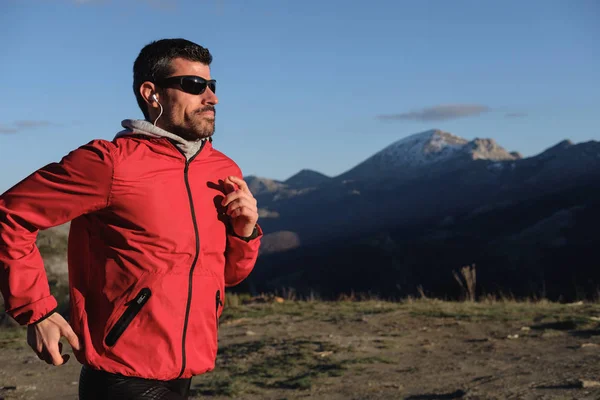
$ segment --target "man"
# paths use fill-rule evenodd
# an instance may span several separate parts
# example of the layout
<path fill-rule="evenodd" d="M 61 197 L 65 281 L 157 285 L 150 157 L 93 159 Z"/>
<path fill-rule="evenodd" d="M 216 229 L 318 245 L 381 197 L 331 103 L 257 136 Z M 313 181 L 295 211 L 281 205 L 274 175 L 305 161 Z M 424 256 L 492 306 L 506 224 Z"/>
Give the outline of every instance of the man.
<path fill-rule="evenodd" d="M 229 158 L 212 147 L 217 99 L 210 71 L 211 55 L 207 49 L 183 39 L 167 39 L 153 42 L 143 48 L 134 64 L 134 93 L 146 120 L 126 120 L 121 123 L 124 128 L 112 141 L 95 140 L 71 152 L 58 163 L 46 165 L 0 196 L 0 286 L 8 314 L 28 327 L 28 342 L 40 359 L 57 366 L 67 362 L 69 355 L 62 355 L 61 336 L 67 339 L 82 367 L 79 389 L 80 399 L 185 399 L 188 395 L 191 377 L 213 369 L 217 350 L 218 319 L 223 310 L 225 287 L 236 285 L 247 277 L 256 262 L 262 232 L 258 224 L 257 205 L 237 165 Z M 70 318 L 68 323 L 55 310 L 57 303 L 50 293 L 41 257 L 35 243 L 37 231 L 71 221 L 68 252 L 70 293 Z"/>

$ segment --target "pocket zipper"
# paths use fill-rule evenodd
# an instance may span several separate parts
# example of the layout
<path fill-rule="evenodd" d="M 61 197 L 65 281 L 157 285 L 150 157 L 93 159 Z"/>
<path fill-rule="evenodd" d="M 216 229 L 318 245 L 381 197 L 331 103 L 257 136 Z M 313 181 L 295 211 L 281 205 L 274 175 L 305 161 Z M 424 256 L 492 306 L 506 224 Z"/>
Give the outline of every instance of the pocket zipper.
<path fill-rule="evenodd" d="M 126 304 L 127 308 L 120 317 L 111 330 L 110 330 L 105 339 L 105 344 L 110 347 L 114 345 L 119 338 L 130 324 L 135 316 L 136 316 L 144 305 L 149 299 L 151 295 L 151 292 L 149 288 L 142 288 L 135 298 Z"/>

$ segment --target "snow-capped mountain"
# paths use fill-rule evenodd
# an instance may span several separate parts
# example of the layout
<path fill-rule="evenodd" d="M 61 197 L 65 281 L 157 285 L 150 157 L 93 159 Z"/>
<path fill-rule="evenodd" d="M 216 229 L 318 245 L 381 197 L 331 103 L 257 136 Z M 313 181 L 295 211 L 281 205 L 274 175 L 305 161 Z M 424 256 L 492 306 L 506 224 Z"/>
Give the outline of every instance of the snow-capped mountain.
<path fill-rule="evenodd" d="M 396 141 L 341 175 L 329 178 L 310 170 L 302 171 L 282 183 L 259 178 L 248 184 L 258 189 L 255 193 L 260 207 L 269 218 L 263 219 L 263 229 L 270 232 L 289 231 L 297 233 L 303 244 L 315 243 L 326 238 L 353 234 L 387 226 L 414 224 L 433 218 L 469 212 L 483 206 L 489 209 L 505 202 L 513 203 L 575 185 L 584 186 L 600 180 L 600 142 L 594 141 L 576 144 L 564 141 L 535 156 L 523 158 L 519 153 L 507 151 L 492 139 L 480 139 L 468 140 L 440 130 L 429 130 Z"/>
<path fill-rule="evenodd" d="M 549 294 L 562 298 L 565 293 L 564 276 L 571 278 L 578 298 L 585 283 L 594 292 L 600 279 L 597 266 L 592 261 L 600 244 L 596 233 L 600 220 L 600 140 L 574 144 L 566 139 L 537 155 L 523 158 L 519 153 L 507 151 L 491 139 L 467 140 L 439 130 L 430 130 L 396 141 L 344 173 L 311 188 L 293 189 L 286 184 L 283 190 L 258 195 L 258 203 L 268 218 L 260 217 L 266 244 L 253 275 L 256 291 L 271 291 L 283 287 L 333 293 L 339 290 L 379 291 L 394 297 L 400 291 L 422 286 L 445 295 L 453 284 L 451 270 L 470 263 L 478 263 L 478 286 L 528 295 L 542 287 L 545 296 Z"/>
<path fill-rule="evenodd" d="M 439 130 L 430 130 L 408 136 L 393 143 L 366 160 L 363 164 L 374 163 L 385 164 L 388 168 L 405 167 L 415 167 L 442 161 L 455 155 L 462 150 L 468 142 L 467 140 Z"/>
<path fill-rule="evenodd" d="M 488 160 L 492 161 L 513 160 L 520 158 L 519 153 L 511 153 L 500 146 L 492 139 L 476 139 L 469 141 L 465 139 L 440 130 L 436 129 L 411 135 L 393 143 L 339 177 L 343 179 L 358 179 L 386 175 L 402 175 L 434 165 L 449 161 Z"/>

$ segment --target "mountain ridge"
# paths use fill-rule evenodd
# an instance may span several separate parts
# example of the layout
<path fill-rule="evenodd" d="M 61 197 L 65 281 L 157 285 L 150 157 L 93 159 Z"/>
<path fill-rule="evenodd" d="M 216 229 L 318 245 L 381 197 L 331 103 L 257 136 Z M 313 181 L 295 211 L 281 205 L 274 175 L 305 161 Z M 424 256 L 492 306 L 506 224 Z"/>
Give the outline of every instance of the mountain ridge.
<path fill-rule="evenodd" d="M 295 187 L 300 188 L 314 186 L 326 182 L 331 179 L 330 177 L 317 171 L 309 169 L 303 169 L 291 177 L 284 181 L 284 183 L 291 187 Z"/>
<path fill-rule="evenodd" d="M 293 188 L 283 183 L 274 191 L 256 193 L 259 207 L 269 210 L 270 215 L 277 216 L 263 221 L 265 232 L 289 231 L 297 233 L 301 245 L 320 242 L 328 237 L 346 235 L 378 227 L 413 223 L 438 216 L 442 217 L 490 206 L 496 203 L 519 201 L 572 183 L 591 179 L 595 171 L 600 171 L 600 142 L 594 141 L 578 144 L 563 141 L 534 156 L 522 158 L 518 153 L 508 151 L 491 139 L 479 139 L 467 140 L 440 130 L 427 130 L 396 141 L 347 171 L 317 184 Z M 397 158 L 413 153 L 430 154 L 436 159 L 431 162 L 422 162 L 409 166 L 401 159 L 399 163 L 390 163 L 387 174 L 382 171 L 380 155 L 392 154 Z"/>
<path fill-rule="evenodd" d="M 492 138 L 476 138 L 469 140 L 440 129 L 435 128 L 408 135 L 395 141 L 341 173 L 331 177 L 321 172 L 308 168 L 304 168 L 285 180 L 281 181 L 254 175 L 246 177 L 252 180 L 265 180 L 296 188 L 305 188 L 311 185 L 317 185 L 332 180 L 345 180 L 371 176 L 375 171 L 379 174 L 392 172 L 397 169 L 403 167 L 413 168 L 445 161 L 452 157 L 461 156 L 473 160 L 510 161 L 524 158 L 519 151 L 508 151 L 501 146 Z M 564 142 L 573 143 L 566 139 L 551 148 L 558 146 Z M 307 183 L 302 180 L 310 176 Z M 370 169 L 370 171 L 360 171 L 364 169 Z M 261 192 L 265 189 L 260 187 Z"/>

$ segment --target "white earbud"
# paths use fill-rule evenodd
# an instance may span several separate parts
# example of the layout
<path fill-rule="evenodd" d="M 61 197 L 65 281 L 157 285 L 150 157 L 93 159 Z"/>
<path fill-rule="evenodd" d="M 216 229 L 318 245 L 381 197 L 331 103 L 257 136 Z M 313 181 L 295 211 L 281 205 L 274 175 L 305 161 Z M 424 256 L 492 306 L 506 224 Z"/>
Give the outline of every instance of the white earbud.
<path fill-rule="evenodd" d="M 154 125 L 156 126 L 156 124 L 159 118 L 162 116 L 163 112 L 163 108 L 162 104 L 158 101 L 158 98 L 156 94 L 155 93 L 150 97 L 159 105 L 160 109 L 160 113 L 156 119 L 153 124 Z"/>

